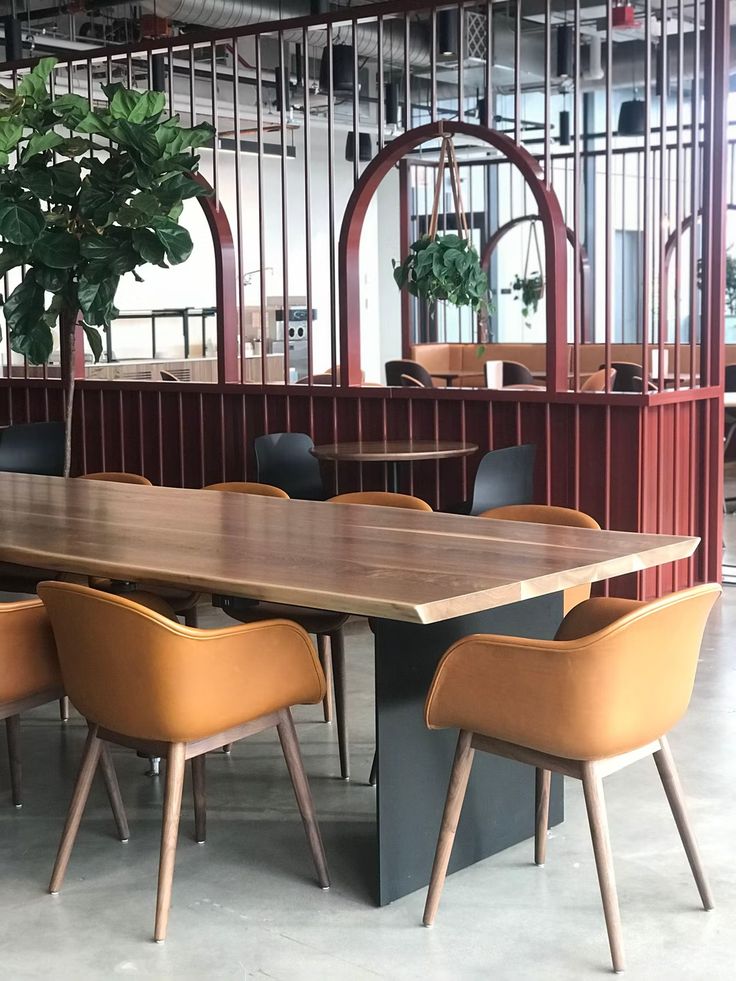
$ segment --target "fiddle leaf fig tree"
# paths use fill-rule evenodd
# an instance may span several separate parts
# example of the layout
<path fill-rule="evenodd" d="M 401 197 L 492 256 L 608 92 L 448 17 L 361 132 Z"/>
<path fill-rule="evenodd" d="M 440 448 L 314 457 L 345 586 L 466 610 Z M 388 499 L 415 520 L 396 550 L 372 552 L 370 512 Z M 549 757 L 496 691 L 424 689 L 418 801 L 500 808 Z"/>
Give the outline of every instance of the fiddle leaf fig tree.
<path fill-rule="evenodd" d="M 215 131 L 208 123 L 185 129 L 177 116 L 166 117 L 164 93 L 129 89 L 118 83 L 102 85 L 107 104 L 95 105 L 81 95 L 70 93 L 52 99 L 46 86 L 57 59 L 44 57 L 12 90 L 0 85 L 0 276 L 14 270 L 21 279 L 2 304 L 12 349 L 34 364 L 46 364 L 53 350 L 52 328 L 58 323 L 64 370 L 66 438 L 65 473 L 69 474 L 74 383 L 74 355 L 76 328 L 79 318 L 96 361 L 102 354 L 101 330 L 107 330 L 117 313 L 114 301 L 121 276 L 129 272 L 140 282 L 138 268 L 148 263 L 165 268 L 186 261 L 192 250 L 192 239 L 179 221 L 185 199 L 210 193 L 195 177 L 199 160 L 193 150 L 212 142 Z"/>

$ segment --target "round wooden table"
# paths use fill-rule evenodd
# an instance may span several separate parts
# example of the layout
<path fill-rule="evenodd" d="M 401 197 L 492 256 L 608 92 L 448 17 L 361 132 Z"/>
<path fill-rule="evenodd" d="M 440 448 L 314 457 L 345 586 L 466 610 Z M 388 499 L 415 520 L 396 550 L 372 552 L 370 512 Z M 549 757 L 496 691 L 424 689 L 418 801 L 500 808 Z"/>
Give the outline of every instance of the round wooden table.
<path fill-rule="evenodd" d="M 456 441 L 432 440 L 380 440 L 326 444 L 313 447 L 310 451 L 318 460 L 330 460 L 336 462 L 385 462 L 389 464 L 389 490 L 397 493 L 399 485 L 399 476 L 398 469 L 400 464 L 418 461 L 456 458 L 470 455 L 479 449 L 475 444 Z"/>

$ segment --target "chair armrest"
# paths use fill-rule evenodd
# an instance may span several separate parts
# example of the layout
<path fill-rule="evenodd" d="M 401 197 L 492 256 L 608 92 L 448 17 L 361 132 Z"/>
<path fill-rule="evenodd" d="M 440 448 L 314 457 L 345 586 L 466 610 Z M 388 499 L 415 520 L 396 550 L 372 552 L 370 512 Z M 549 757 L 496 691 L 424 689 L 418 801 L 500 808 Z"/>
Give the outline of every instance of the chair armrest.
<path fill-rule="evenodd" d="M 24 601 L 0 604 L 0 703 L 21 700 L 46 691 L 62 694 L 63 690 L 53 634 L 43 603 L 38 598 Z"/>
<path fill-rule="evenodd" d="M 576 640 L 603 629 L 622 617 L 634 611 L 644 605 L 641 601 L 610 597 L 595 597 L 586 600 L 575 606 L 565 617 L 557 631 L 555 639 L 559 641 Z"/>

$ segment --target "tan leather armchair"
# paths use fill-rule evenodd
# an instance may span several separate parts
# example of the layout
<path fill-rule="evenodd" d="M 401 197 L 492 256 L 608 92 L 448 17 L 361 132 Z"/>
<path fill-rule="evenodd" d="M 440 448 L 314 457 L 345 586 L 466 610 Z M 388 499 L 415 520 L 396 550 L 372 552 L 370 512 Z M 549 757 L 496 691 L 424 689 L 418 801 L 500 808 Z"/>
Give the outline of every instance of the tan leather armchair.
<path fill-rule="evenodd" d="M 582 511 L 558 506 L 530 504 L 501 506 L 484 512 L 479 517 L 501 520 L 507 520 L 600 530 L 600 526 L 596 520 Z M 590 594 L 590 583 L 565 589 L 563 599 L 563 611 L 566 615 L 577 604 L 589 598 Z"/>
<path fill-rule="evenodd" d="M 208 485 L 203 488 L 205 490 L 218 491 L 270 497 L 289 500 L 289 495 L 282 489 L 269 484 L 245 481 L 227 481 Z"/>
<path fill-rule="evenodd" d="M 22 774 L 20 744 L 20 717 L 22 712 L 63 697 L 63 686 L 58 664 L 53 634 L 43 605 L 38 598 L 25 601 L 0 604 L 0 719 L 5 719 L 9 759 L 12 799 L 16 807 L 22 807 Z"/>
<path fill-rule="evenodd" d="M 104 741 L 116 743 L 167 759 L 159 880 L 154 936 L 157 941 L 165 940 L 172 887 L 185 761 L 192 759 L 197 841 L 205 839 L 205 753 L 270 727 L 277 728 L 321 887 L 330 887 L 325 856 L 290 709 L 295 703 L 318 703 L 324 695 L 325 679 L 309 637 L 298 625 L 283 620 L 206 631 L 190 628 L 126 598 L 71 584 L 49 582 L 38 585 L 53 627 L 65 688 L 91 727 L 49 888 L 51 893 L 59 893 Z"/>
<path fill-rule="evenodd" d="M 713 901 L 691 829 L 666 735 L 684 714 L 690 701 L 704 628 L 710 612 L 721 591 L 718 585 L 703 585 L 647 603 L 620 599 L 594 598 L 579 604 L 568 614 L 552 642 L 486 635 L 466 637 L 449 648 L 438 666 L 426 700 L 425 717 L 428 728 L 456 727 L 460 730 L 424 916 L 426 926 L 434 923 L 475 749 L 531 764 L 536 768 L 536 809 L 535 862 L 545 864 L 551 771 L 582 779 L 614 970 L 624 970 L 623 944 L 601 779 L 646 755 L 653 755 L 705 908 L 711 909 Z"/>
<path fill-rule="evenodd" d="M 432 508 L 429 504 L 417 497 L 400 493 L 380 491 L 368 491 L 364 492 L 354 492 L 338 495 L 329 499 L 329 503 L 364 505 L 401 508 L 420 511 L 431 512 Z"/>

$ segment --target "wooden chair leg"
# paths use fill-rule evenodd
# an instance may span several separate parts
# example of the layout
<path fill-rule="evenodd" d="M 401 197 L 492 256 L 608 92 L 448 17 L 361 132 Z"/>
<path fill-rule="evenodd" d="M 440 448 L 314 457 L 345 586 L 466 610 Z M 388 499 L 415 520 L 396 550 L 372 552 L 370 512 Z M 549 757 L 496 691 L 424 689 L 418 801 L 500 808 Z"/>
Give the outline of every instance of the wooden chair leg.
<path fill-rule="evenodd" d="M 692 827 L 687 814 L 683 792 L 678 773 L 666 737 L 660 740 L 660 750 L 653 754 L 656 765 L 681 839 L 705 910 L 714 909 L 713 897 L 701 859 Z"/>
<path fill-rule="evenodd" d="M 535 864 L 541 867 L 545 865 L 548 828 L 551 776 L 551 771 L 539 768 L 535 768 Z"/>
<path fill-rule="evenodd" d="M 582 767 L 582 781 L 605 919 L 614 972 L 619 973 L 625 971 L 625 962 L 622 930 L 606 811 L 603 790 L 602 779 L 594 762 L 583 762 Z"/>
<path fill-rule="evenodd" d="M 155 942 L 165 941 L 171 898 L 176 850 L 178 835 L 184 777 L 186 744 L 182 743 L 172 743 L 169 748 L 167 756 L 166 777 L 162 829 L 154 935 Z"/>
<path fill-rule="evenodd" d="M 59 701 L 60 721 L 65 724 L 69 719 L 70 711 L 70 704 L 68 696 L 62 696 Z"/>
<path fill-rule="evenodd" d="M 374 750 L 374 753 L 370 772 L 369 777 L 369 786 L 375 786 L 377 781 L 377 750 Z"/>
<path fill-rule="evenodd" d="M 97 725 L 92 725 L 89 730 L 79 771 L 67 815 L 49 887 L 49 893 L 56 894 L 60 891 L 77 834 L 102 749 L 102 743 L 97 734 Z"/>
<path fill-rule="evenodd" d="M 233 744 L 232 743 L 228 743 L 222 746 L 222 752 L 228 755 L 232 752 L 232 748 Z"/>
<path fill-rule="evenodd" d="M 428 927 L 432 925 L 436 916 L 443 888 L 469 778 L 475 751 L 471 746 L 472 732 L 462 729 L 459 735 L 448 787 L 447 795 L 434 860 L 423 918 L 424 925 Z"/>
<path fill-rule="evenodd" d="M 119 840 L 126 843 L 129 839 L 129 827 L 109 746 L 103 742 L 100 753 L 100 766 L 105 784 L 106 790 L 117 828 Z"/>
<path fill-rule="evenodd" d="M 18 808 L 22 807 L 22 772 L 20 742 L 20 715 L 16 714 L 5 719 L 6 728 L 12 799 L 14 805 Z"/>
<path fill-rule="evenodd" d="M 334 683 L 333 676 L 332 655 L 327 636 L 323 634 L 317 634 L 317 640 L 318 654 L 325 678 L 326 682 L 326 692 L 323 702 L 323 711 L 325 723 L 332 723 L 334 716 Z"/>
<path fill-rule="evenodd" d="M 310 788 L 304 768 L 298 740 L 290 709 L 280 711 L 280 720 L 277 730 L 297 802 L 320 885 L 324 889 L 331 887 L 325 854 Z"/>
<path fill-rule="evenodd" d="M 195 838 L 198 844 L 204 844 L 206 839 L 206 753 L 191 759 L 192 775 L 192 782 L 195 822 Z"/>
<path fill-rule="evenodd" d="M 329 635 L 334 676 L 335 712 L 338 734 L 338 743 L 341 777 L 346 780 L 350 780 L 349 743 L 347 720 L 347 706 L 346 673 L 343 630 L 339 629 Z"/>

